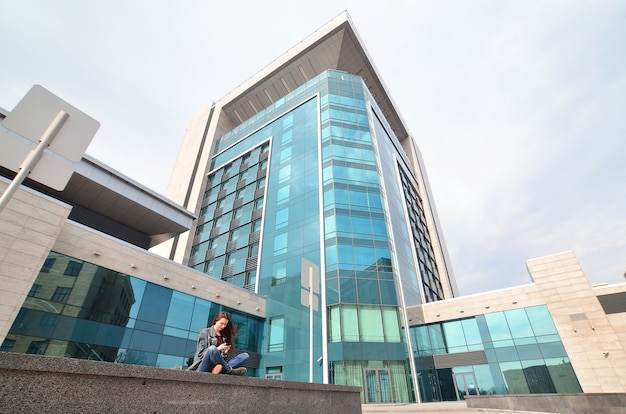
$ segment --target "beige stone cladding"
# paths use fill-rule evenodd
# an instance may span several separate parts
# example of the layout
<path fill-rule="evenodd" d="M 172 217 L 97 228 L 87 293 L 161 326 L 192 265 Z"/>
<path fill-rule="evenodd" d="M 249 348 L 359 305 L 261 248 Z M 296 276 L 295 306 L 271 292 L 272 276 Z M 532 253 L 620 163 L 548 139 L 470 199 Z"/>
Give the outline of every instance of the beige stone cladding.
<path fill-rule="evenodd" d="M 533 283 L 513 288 L 502 289 L 481 294 L 468 295 L 438 302 L 434 302 L 423 305 L 424 323 L 431 323 L 473 316 L 512 309 L 528 307 L 544 304 L 543 300 L 536 295 L 536 287 Z"/>
<path fill-rule="evenodd" d="M 584 392 L 594 393 L 626 392 L 626 358 L 625 345 L 600 304 L 573 252 L 566 252 L 526 261 L 527 267 L 537 289 L 537 294 L 545 300 Z"/>
<path fill-rule="evenodd" d="M 620 313 L 607 314 L 607 317 L 617 335 L 620 342 L 626 349 L 626 312 L 618 312 Z M 616 294 L 626 294 L 626 283 L 619 284 L 616 284 L 600 286 L 593 289 L 596 296 Z M 621 370 L 626 370 L 626 357 L 620 361 L 613 361 L 618 364 Z M 626 306 L 625 302 L 624 306 Z"/>
<path fill-rule="evenodd" d="M 0 343 L 4 340 L 10 328 L 33 284 L 43 263 L 61 230 L 61 226 L 68 217 L 71 207 L 66 204 L 21 187 L 12 197 L 0 214 L 0 293 Z M 0 193 L 4 193 L 8 185 L 6 180 L 0 178 Z"/>
<path fill-rule="evenodd" d="M 618 313 L 607 315 L 597 299 L 597 295 L 624 292 L 626 288 L 623 284 L 604 287 L 600 290 L 592 288 L 575 256 L 572 252 L 567 252 L 529 260 L 525 262 L 533 283 L 526 285 L 467 296 L 417 306 L 407 309 L 407 315 L 411 325 L 438 322 L 494 312 L 545 304 L 549 310 L 584 393 L 599 393 L 626 392 L 626 313 Z"/>
<path fill-rule="evenodd" d="M 217 303 L 259 317 L 265 317 L 265 298 L 204 274 L 186 266 L 161 257 L 155 254 L 96 231 L 74 222 L 68 221 L 64 226 L 53 248 L 56 252 L 77 258 L 102 267 L 132 276 L 181 292 Z"/>

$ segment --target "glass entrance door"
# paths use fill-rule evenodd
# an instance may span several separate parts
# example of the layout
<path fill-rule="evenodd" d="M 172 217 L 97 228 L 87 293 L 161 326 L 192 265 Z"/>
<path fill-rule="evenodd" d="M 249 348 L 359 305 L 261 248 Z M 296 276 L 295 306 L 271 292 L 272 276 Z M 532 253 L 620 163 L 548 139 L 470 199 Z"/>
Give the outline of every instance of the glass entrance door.
<path fill-rule="evenodd" d="M 388 369 L 365 369 L 364 373 L 366 393 L 366 403 L 392 403 L 392 388 L 390 378 L 390 374 Z"/>
<path fill-rule="evenodd" d="M 454 376 L 455 386 L 458 400 L 464 400 L 466 395 L 479 395 L 479 391 L 474 374 L 473 372 L 466 372 L 464 373 L 455 373 Z"/>

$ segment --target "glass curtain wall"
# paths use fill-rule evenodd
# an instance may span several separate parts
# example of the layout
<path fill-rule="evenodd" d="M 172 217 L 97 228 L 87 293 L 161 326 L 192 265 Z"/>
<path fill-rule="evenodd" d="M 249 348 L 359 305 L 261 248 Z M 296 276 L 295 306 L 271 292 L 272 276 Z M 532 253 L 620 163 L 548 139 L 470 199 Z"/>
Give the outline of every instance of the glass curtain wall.
<path fill-rule="evenodd" d="M 334 384 L 356 385 L 363 388 L 362 399 L 363 403 L 388 402 L 407 402 L 410 398 L 408 369 L 404 341 L 402 337 L 394 270 L 388 229 L 389 218 L 385 208 L 384 192 L 377 149 L 373 139 L 364 86 L 361 78 L 344 73 L 328 72 L 328 94 L 321 96 L 322 183 L 323 189 L 326 286 L 329 326 L 329 346 L 330 376 Z"/>
<path fill-rule="evenodd" d="M 256 360 L 260 321 L 235 310 L 84 261 L 51 251 L 2 346 L 3 351 L 37 354 L 179 369 L 187 367 L 192 361 L 199 331 L 209 325 L 215 315 L 222 310 L 229 313 L 239 332 L 236 342 L 237 349 L 251 353 L 251 362 Z M 256 366 L 250 366 L 250 375 L 254 375 Z"/>
<path fill-rule="evenodd" d="M 311 366 L 315 383 L 323 380 L 322 364 L 316 362 L 322 354 L 322 323 L 328 323 L 329 362 L 331 383 L 364 385 L 366 377 L 384 381 L 394 402 L 410 400 L 407 352 L 402 332 L 396 285 L 398 271 L 394 266 L 389 231 L 391 221 L 386 212 L 380 161 L 373 138 L 365 87 L 361 78 L 344 73 L 328 71 L 313 79 L 217 140 L 189 264 L 210 275 L 252 290 L 267 297 L 267 318 L 260 346 L 263 355 L 258 376 L 308 382 Z M 309 307 L 302 302 L 303 282 L 301 272 L 303 259 L 318 267 L 325 292 L 314 299 L 318 306 L 313 313 L 313 328 L 309 321 Z M 409 249 L 406 274 L 417 292 L 417 272 Z M 392 167 L 388 174 L 396 193 L 401 191 L 402 185 L 394 180 L 396 170 Z M 406 223 L 401 208 L 394 205 L 394 214 L 401 214 L 397 223 Z M 322 322 L 322 306 L 326 306 L 329 317 Z M 310 355 L 311 328 L 313 333 L 313 359 Z M 410 240 L 405 227 L 403 240 Z M 394 146 L 386 152 L 399 150 Z"/>
<path fill-rule="evenodd" d="M 463 399 L 465 395 L 480 394 L 577 393 L 582 392 L 576 376 L 546 305 L 531 307 L 479 315 L 475 317 L 433 324 L 411 327 L 410 332 L 414 348 L 413 353 L 418 365 L 420 390 L 423 401 L 443 401 Z M 434 362 L 437 356 L 456 354 L 454 366 L 436 369 Z M 471 363 L 481 359 L 483 363 Z"/>

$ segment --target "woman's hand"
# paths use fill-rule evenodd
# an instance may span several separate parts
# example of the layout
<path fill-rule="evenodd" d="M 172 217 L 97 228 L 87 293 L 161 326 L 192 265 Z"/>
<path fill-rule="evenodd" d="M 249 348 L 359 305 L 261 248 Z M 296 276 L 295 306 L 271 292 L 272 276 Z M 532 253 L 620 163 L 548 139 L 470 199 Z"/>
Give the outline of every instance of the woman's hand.
<path fill-rule="evenodd" d="M 231 346 L 230 344 L 222 343 L 217 348 L 220 352 L 224 354 L 229 352 L 231 348 Z"/>

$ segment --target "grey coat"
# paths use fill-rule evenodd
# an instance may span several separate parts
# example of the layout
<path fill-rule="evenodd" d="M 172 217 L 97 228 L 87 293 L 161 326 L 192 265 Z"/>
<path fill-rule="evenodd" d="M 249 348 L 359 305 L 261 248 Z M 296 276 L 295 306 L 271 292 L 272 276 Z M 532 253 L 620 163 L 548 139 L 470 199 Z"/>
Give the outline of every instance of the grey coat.
<path fill-rule="evenodd" d="M 198 336 L 196 352 L 195 352 L 193 364 L 187 369 L 192 370 L 196 370 L 200 364 L 203 358 L 206 351 L 211 345 L 218 346 L 217 334 L 212 326 L 202 330 Z M 224 343 L 230 343 L 226 336 L 222 335 L 222 339 Z M 223 355 L 225 359 L 227 355 Z"/>

